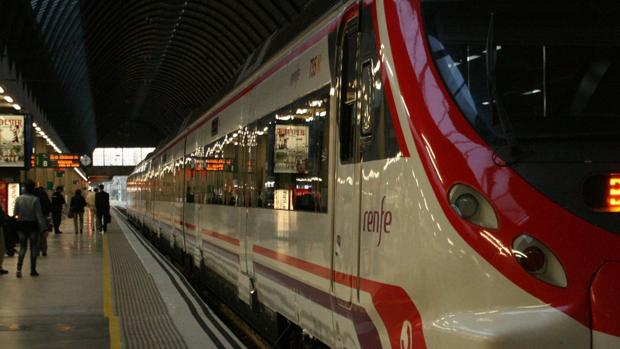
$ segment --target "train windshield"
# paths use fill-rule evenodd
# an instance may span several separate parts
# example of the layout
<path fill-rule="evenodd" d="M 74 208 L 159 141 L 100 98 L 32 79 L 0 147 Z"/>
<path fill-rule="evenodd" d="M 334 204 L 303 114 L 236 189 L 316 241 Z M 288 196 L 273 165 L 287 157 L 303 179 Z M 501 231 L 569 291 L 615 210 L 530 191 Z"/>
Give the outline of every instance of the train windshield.
<path fill-rule="evenodd" d="M 449 91 L 465 116 L 491 145 L 503 139 L 501 123 L 508 122 L 514 131 L 514 137 L 521 142 L 543 138 L 592 139 L 610 138 L 620 136 L 620 20 L 620 1 L 488 1 L 424 0 L 422 10 L 429 46 L 439 71 Z"/>

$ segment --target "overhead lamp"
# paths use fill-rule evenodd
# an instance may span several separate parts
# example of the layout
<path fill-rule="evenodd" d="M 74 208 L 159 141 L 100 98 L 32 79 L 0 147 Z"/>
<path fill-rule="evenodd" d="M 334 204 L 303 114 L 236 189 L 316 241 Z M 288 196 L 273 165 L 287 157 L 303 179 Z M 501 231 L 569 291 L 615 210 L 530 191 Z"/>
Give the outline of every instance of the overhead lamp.
<path fill-rule="evenodd" d="M 42 132 L 41 128 L 37 126 L 35 126 L 35 130 L 40 133 L 41 132 Z"/>
<path fill-rule="evenodd" d="M 4 94 L 5 92 L 5 91 L 0 85 L 0 94 Z"/>
<path fill-rule="evenodd" d="M 13 108 L 16 110 L 18 110 L 18 111 L 22 109 L 20 105 L 18 104 L 13 104 Z"/>
<path fill-rule="evenodd" d="M 84 174 L 82 170 L 77 168 L 74 168 L 74 170 L 84 181 L 88 181 L 89 184 L 90 182 Z"/>
<path fill-rule="evenodd" d="M 32 125 L 33 127 L 37 128 L 38 124 L 37 126 L 36 122 L 33 122 Z"/>
<path fill-rule="evenodd" d="M 11 99 L 11 97 L 7 95 L 8 96 L 5 96 L 3 97 L 5 101 L 9 102 L 7 103 L 13 103 L 14 101 L 12 97 Z"/>

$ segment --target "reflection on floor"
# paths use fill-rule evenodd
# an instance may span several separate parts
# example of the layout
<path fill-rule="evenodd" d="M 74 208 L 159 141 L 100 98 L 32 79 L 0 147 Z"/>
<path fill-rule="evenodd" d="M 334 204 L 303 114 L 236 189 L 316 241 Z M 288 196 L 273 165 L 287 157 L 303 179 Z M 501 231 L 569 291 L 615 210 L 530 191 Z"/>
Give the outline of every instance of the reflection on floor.
<path fill-rule="evenodd" d="M 84 234 L 74 234 L 73 220 L 64 218 L 61 227 L 62 234 L 50 234 L 48 238 L 48 256 L 38 258 L 38 271 L 41 275 L 35 278 L 29 275 L 30 268 L 29 253 L 26 257 L 23 268 L 24 276 L 20 280 L 15 276 L 17 257 L 5 257 L 3 268 L 9 270 L 9 274 L 0 276 L 0 348 L 109 348 L 108 322 L 103 313 L 102 260 L 102 238 L 91 229 L 92 216 L 87 212 L 84 216 Z"/>

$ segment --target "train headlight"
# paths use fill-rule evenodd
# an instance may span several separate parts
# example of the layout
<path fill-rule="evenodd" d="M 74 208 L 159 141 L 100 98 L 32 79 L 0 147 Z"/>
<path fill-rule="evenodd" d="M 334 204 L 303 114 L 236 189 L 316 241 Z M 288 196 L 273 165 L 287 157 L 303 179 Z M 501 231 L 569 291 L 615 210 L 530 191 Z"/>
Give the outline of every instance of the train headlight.
<path fill-rule="evenodd" d="M 479 204 L 477 198 L 469 193 L 465 193 L 456 198 L 454 203 L 454 207 L 457 212 L 460 216 L 464 218 L 469 219 L 475 216 L 478 211 Z"/>
<path fill-rule="evenodd" d="M 537 273 L 542 272 L 545 266 L 546 260 L 544 252 L 539 248 L 535 246 L 531 246 L 526 248 L 523 252 L 519 251 L 515 251 L 514 254 L 517 261 L 524 269 L 530 273 Z"/>
<path fill-rule="evenodd" d="M 513 254 L 516 260 L 521 267 L 530 274 L 540 280 L 555 286 L 563 287 L 567 287 L 567 280 L 565 272 L 558 258 L 552 253 L 550 249 L 532 236 L 525 234 L 520 234 L 513 242 Z"/>
<path fill-rule="evenodd" d="M 480 193 L 471 187 L 461 184 L 454 184 L 449 192 L 449 202 L 457 214 L 464 219 L 474 224 L 485 228 L 494 229 L 498 228 L 498 222 L 497 217 L 493 208 L 487 199 Z"/>

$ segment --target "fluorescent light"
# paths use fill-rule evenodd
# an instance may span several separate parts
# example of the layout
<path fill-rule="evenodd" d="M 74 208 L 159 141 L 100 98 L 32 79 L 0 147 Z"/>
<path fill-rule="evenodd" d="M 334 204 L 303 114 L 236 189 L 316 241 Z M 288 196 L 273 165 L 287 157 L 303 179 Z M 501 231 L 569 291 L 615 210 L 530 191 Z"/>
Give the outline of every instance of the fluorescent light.
<path fill-rule="evenodd" d="M 522 93 L 522 95 L 529 95 L 536 94 L 542 92 L 540 89 L 532 89 L 534 90 L 527 91 Z"/>
<path fill-rule="evenodd" d="M 9 103 L 13 103 L 14 101 L 11 97 L 7 95 L 8 96 L 4 96 L 4 100 L 8 102 Z"/>
<path fill-rule="evenodd" d="M 82 170 L 77 168 L 73 168 L 74 170 L 84 181 L 88 181 L 90 183 L 85 175 L 84 175 Z"/>
<path fill-rule="evenodd" d="M 22 109 L 20 105 L 18 104 L 13 104 L 13 108 L 16 110 L 18 110 L 18 111 Z"/>

